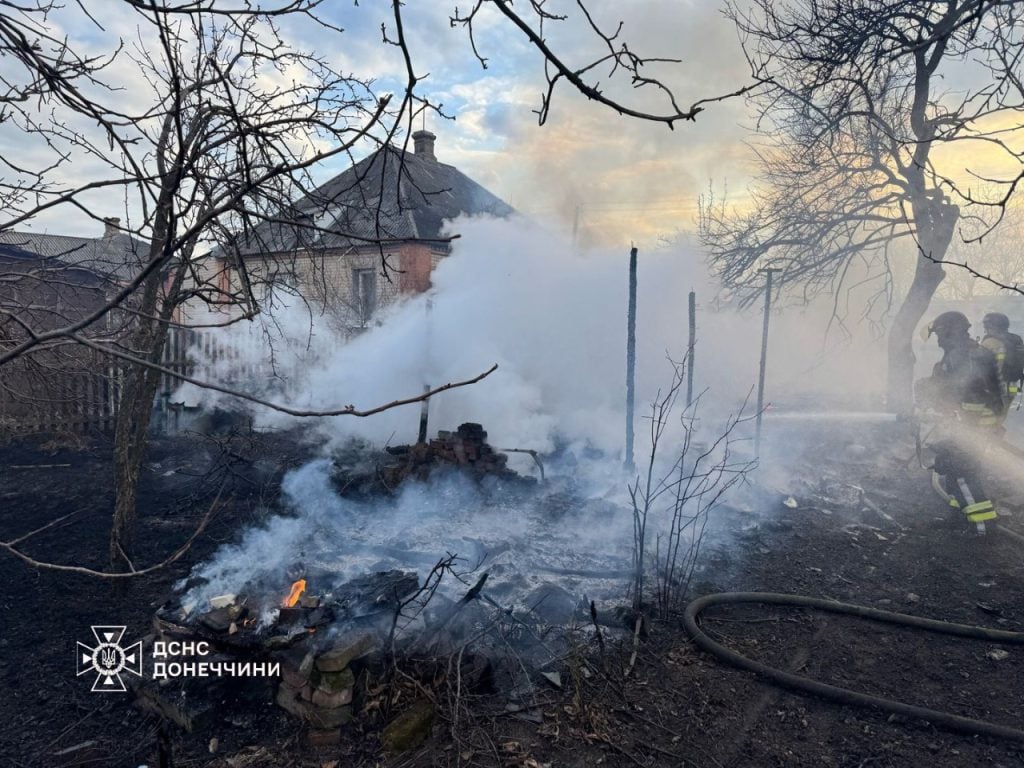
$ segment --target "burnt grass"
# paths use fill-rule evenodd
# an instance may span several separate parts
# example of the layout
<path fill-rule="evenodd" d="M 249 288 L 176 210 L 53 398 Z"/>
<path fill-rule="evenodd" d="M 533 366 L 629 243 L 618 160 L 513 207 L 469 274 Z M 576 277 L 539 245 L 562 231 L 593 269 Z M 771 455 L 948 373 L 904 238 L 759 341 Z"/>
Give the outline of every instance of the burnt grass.
<path fill-rule="evenodd" d="M 426 742 L 412 752 L 391 757 L 380 754 L 380 716 L 364 715 L 343 729 L 340 745 L 310 745 L 303 728 L 266 698 L 219 701 L 222 718 L 210 729 L 189 733 L 133 706 L 131 694 L 92 694 L 88 676 L 75 677 L 75 642 L 91 642 L 90 625 L 124 624 L 127 638 L 138 639 L 151 632 L 153 614 L 172 594 L 173 583 L 245 527 L 274 512 L 280 477 L 316 453 L 293 435 L 261 436 L 219 442 L 188 436 L 153 441 L 141 481 L 136 566 L 158 562 L 186 540 L 223 483 L 222 504 L 209 528 L 180 561 L 152 575 L 119 582 L 36 568 L 0 550 L 0 766 L 160 766 L 159 742 L 178 768 L 260 768 L 274 766 L 677 766 L 1016 766 L 1024 763 L 1024 744 L 953 733 L 923 723 L 789 693 L 724 665 L 691 645 L 676 618 L 652 623 L 635 648 L 628 638 L 599 649 L 591 632 L 564 659 L 560 688 L 539 682 L 533 707 L 509 708 L 507 696 L 456 691 L 449 681 L 432 687 L 410 670 L 396 678 L 396 713 L 425 691 L 435 698 L 440 713 Z M 765 482 L 743 527 L 728 522 L 708 538 L 702 571 L 693 591 L 762 590 L 826 597 L 944 620 L 1024 630 L 1024 605 L 1020 596 L 1024 543 L 997 531 L 979 539 L 948 514 L 913 461 L 911 442 L 861 429 L 859 434 L 823 431 L 802 441 L 787 463 L 789 481 Z M 947 638 L 838 616 L 770 606 L 736 606 L 709 610 L 702 623 L 716 638 L 751 658 L 837 685 L 1019 728 L 1024 700 L 1024 647 L 1006 646 L 1007 658 L 992 658 L 992 643 Z M 109 444 L 99 437 L 86 440 L 27 438 L 0 445 L 0 538 L 11 539 L 73 512 L 65 522 L 28 539 L 20 548 L 39 560 L 103 568 L 113 495 Z M 999 524 L 1024 534 L 1020 511 Z M 797 508 L 782 504 L 791 494 Z"/>

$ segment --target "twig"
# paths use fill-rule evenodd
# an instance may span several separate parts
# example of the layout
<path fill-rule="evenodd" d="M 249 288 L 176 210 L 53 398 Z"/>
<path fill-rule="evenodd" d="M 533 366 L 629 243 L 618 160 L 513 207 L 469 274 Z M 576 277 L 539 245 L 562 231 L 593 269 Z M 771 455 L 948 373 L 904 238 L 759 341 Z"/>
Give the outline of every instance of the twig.
<path fill-rule="evenodd" d="M 60 464 L 49 464 L 27 465 L 7 465 L 11 469 L 39 469 L 62 468 L 68 468 L 72 466 L 70 463 L 64 463 Z"/>
<path fill-rule="evenodd" d="M 480 374 L 469 379 L 447 383 L 423 392 L 419 395 L 397 399 L 387 403 L 358 410 L 352 403 L 341 408 L 327 409 L 298 409 L 261 398 L 245 392 L 200 379 L 161 365 L 155 364 L 111 347 L 105 347 L 79 335 L 72 336 L 80 344 L 132 364 L 142 366 L 150 370 L 170 376 L 177 380 L 205 389 L 218 392 L 295 417 L 314 417 L 345 416 L 368 417 L 397 407 L 421 402 L 448 390 L 465 387 L 477 383 L 492 374 L 499 367 L 496 363 Z"/>
<path fill-rule="evenodd" d="M 679 761 L 677 765 L 681 768 L 686 764 L 683 756 L 658 746 L 648 741 L 642 741 L 637 743 L 638 747 L 643 750 L 649 750 L 672 758 Z"/>
<path fill-rule="evenodd" d="M 40 750 L 40 754 L 47 751 L 57 744 L 59 741 L 102 708 L 102 706 L 98 706 L 89 711 L 78 720 L 66 728 L 55 738 Z"/>
<path fill-rule="evenodd" d="M 77 514 L 77 511 L 69 513 L 23 535 L 6 543 L 10 546 L 14 546 L 37 534 L 49 529 Z"/>
<path fill-rule="evenodd" d="M 424 647 L 428 647 L 444 627 L 470 602 L 477 598 L 488 577 L 488 573 L 485 572 L 480 578 L 455 605 L 448 612 L 428 633 L 424 633 L 420 641 L 414 644 L 413 648 Z"/>
<path fill-rule="evenodd" d="M 601 739 L 601 743 L 603 743 L 610 747 L 617 752 L 630 759 L 634 763 L 642 768 L 647 768 L 647 766 L 634 755 L 613 742 L 608 738 L 606 737 Z"/>

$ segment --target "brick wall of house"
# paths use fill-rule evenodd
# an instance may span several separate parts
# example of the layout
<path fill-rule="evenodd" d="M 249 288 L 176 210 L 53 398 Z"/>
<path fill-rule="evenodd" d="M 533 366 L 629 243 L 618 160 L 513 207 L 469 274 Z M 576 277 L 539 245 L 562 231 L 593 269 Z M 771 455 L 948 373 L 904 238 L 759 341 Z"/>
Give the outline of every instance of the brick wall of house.
<path fill-rule="evenodd" d="M 431 272 L 436 269 L 441 260 L 448 255 L 448 250 L 446 249 L 434 249 L 431 254 Z"/>
<path fill-rule="evenodd" d="M 406 243 L 400 247 L 397 267 L 400 272 L 398 276 L 399 287 L 402 294 L 412 294 L 425 292 L 430 289 L 431 274 L 433 266 L 432 249 L 429 244 L 421 243 Z"/>
<path fill-rule="evenodd" d="M 302 260 L 305 268 L 302 273 L 303 283 L 315 300 L 320 301 L 346 325 L 356 327 L 361 326 L 359 298 L 356 293 L 356 272 L 362 272 L 370 276 L 374 290 L 374 307 L 378 309 L 392 303 L 398 298 L 399 286 L 393 276 L 390 282 L 381 275 L 381 262 L 380 251 L 376 249 L 361 249 L 353 252 L 329 253 Z M 389 259 L 392 263 L 398 260 L 397 254 L 386 250 Z"/>
<path fill-rule="evenodd" d="M 276 263 L 270 260 L 263 262 L 249 258 L 247 262 L 251 278 L 255 284 L 268 280 L 298 289 L 310 304 L 326 306 L 329 319 L 337 330 L 352 334 L 371 324 L 373 317 L 401 296 L 424 292 L 430 288 L 432 271 L 448 251 L 444 246 L 421 243 L 402 243 L 385 249 L 390 264 L 396 271 L 390 273 L 390 281 L 381 274 L 380 250 L 374 246 L 311 255 L 305 254 L 285 258 Z M 372 315 L 366 319 L 357 288 L 357 280 L 369 280 L 372 286 Z M 257 288 L 257 297 L 266 300 L 266 296 Z"/>

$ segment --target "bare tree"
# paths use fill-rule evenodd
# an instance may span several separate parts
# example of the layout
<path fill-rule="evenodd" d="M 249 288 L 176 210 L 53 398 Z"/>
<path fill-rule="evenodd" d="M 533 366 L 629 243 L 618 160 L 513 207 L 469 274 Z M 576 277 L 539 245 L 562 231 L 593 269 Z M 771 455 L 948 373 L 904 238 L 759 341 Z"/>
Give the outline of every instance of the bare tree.
<path fill-rule="evenodd" d="M 156 96 L 144 110 L 134 114 L 107 108 L 102 114 L 102 137 L 73 120 L 37 120 L 35 112 L 20 103 L 14 113 L 25 131 L 38 137 L 64 157 L 92 157 L 106 165 L 110 178 L 69 188 L 54 180 L 51 169 L 23 175 L 6 188 L 11 197 L 33 198 L 11 225 L 55 205 L 72 205 L 92 211 L 89 194 L 99 186 L 124 189 L 141 208 L 140 221 L 127 223 L 125 229 L 143 236 L 126 280 L 114 288 L 112 299 L 73 323 L 32 327 L 24 313 L 8 313 L 24 330 L 21 341 L 0 351 L 5 362 L 26 354 L 36 357 L 54 347 L 74 343 L 98 349 L 130 362 L 122 382 L 115 440 L 116 497 L 110 559 L 131 568 L 130 534 L 136 506 L 136 491 L 155 394 L 162 371 L 159 364 L 168 331 L 185 301 L 200 301 L 213 306 L 241 305 L 245 317 L 259 311 L 253 284 L 246 280 L 227 293 L 195 251 L 202 235 L 246 231 L 254 219 L 279 217 L 303 187 L 311 163 L 347 151 L 382 122 L 388 101 L 375 99 L 365 81 L 336 72 L 320 57 L 289 49 L 269 17 L 242 13 L 239 17 L 172 13 L 154 7 L 139 11 L 140 21 L 152 30 L 152 48 L 139 44 L 128 54 Z M 109 345 L 95 336 L 96 322 L 116 308 L 130 318 L 126 332 Z M 309 145 L 328 147 L 311 153 Z M 122 153 L 110 153 L 119 141 Z"/>
<path fill-rule="evenodd" d="M 968 300 L 984 296 L 1009 295 L 1009 289 L 1018 284 L 1024 272 L 1024 207 L 1019 200 L 1006 206 L 998 227 L 992 228 L 987 221 L 964 221 L 961 230 L 961 236 L 954 239 L 944 260 L 947 276 L 940 289 L 941 294 L 957 299 Z"/>
<path fill-rule="evenodd" d="M 110 547 L 111 561 L 132 571 L 130 535 L 152 406 L 160 377 L 167 374 L 297 415 L 366 415 L 477 380 L 490 373 L 380 406 L 296 409 L 164 369 L 159 364 L 170 328 L 184 323 L 183 305 L 235 310 L 222 323 L 252 317 L 264 308 L 264 287 L 290 281 L 295 269 L 287 256 L 274 260 L 274 268 L 253 276 L 237 253 L 267 226 L 292 228 L 311 235 L 322 231 L 315 211 L 295 207 L 313 188 L 311 169 L 326 159 L 351 155 L 365 144 L 385 145 L 403 134 L 407 142 L 415 117 L 426 109 L 445 115 L 430 97 L 405 32 L 407 11 L 399 0 L 392 0 L 390 21 L 382 26 L 382 45 L 397 48 L 405 67 L 405 87 L 399 94 L 377 97 L 370 72 L 361 77 L 340 70 L 328 57 L 293 48 L 280 24 L 302 23 L 338 36 L 343 32 L 320 0 L 270 0 L 264 3 L 210 3 L 205 0 L 124 0 L 100 10 L 39 0 L 21 4 L 0 0 L 0 52 L 17 63 L 0 80 L 0 119 L 35 141 L 30 163 L 4 152 L 0 177 L 0 233 L 60 208 L 80 210 L 99 222 L 109 211 L 102 200 L 121 199 L 126 216 L 120 229 L 132 239 L 127 268 L 99 272 L 109 278 L 104 303 L 60 320 L 41 323 L 14 299 L 0 306 L 1 325 L 11 330 L 0 347 L 0 366 L 78 345 L 128 365 L 121 387 L 115 448 L 117 498 Z M 540 115 L 548 115 L 555 84 L 563 80 L 599 103 L 633 117 L 668 124 L 694 119 L 715 96 L 680 108 L 671 90 L 642 69 L 668 60 L 640 57 L 620 38 L 621 26 L 606 34 L 581 2 L 574 16 L 606 51 L 590 61 L 571 63 L 547 44 L 545 29 L 573 20 L 550 12 L 541 1 L 515 9 L 506 0 L 481 0 L 466 14 L 452 13 L 451 26 L 464 26 L 478 56 L 474 24 L 483 14 L 497 12 L 509 27 L 525 35 L 551 69 Z M 100 29 L 118 13 L 132 13 L 138 24 L 137 39 L 100 57 L 83 55 L 55 30 L 64 13 L 82 13 Z M 607 96 L 595 69 L 600 66 L 612 78 L 659 92 L 666 106 L 662 111 L 647 111 Z M 212 241 L 240 279 L 226 283 L 207 254 Z M 141 94 L 116 68 L 127 64 L 147 82 Z M 76 180 L 72 171 L 88 162 L 90 177 Z M 382 248 L 382 272 L 390 271 Z"/>
<path fill-rule="evenodd" d="M 801 289 L 805 297 L 828 291 L 837 296 L 855 286 L 872 285 L 886 307 L 897 298 L 899 281 L 910 271 L 909 286 L 892 320 L 888 342 L 888 403 L 895 411 L 910 405 L 914 358 L 910 341 L 943 277 L 946 254 L 964 215 L 985 222 L 981 234 L 995 226 L 1020 181 L 1021 154 L 1014 149 L 1024 131 L 1024 100 L 1020 77 L 1022 42 L 1021 3 L 976 0 L 826 0 L 781 5 L 767 0 L 755 0 L 751 11 L 730 3 L 728 12 L 739 28 L 752 69 L 766 84 L 752 99 L 765 142 L 759 149 L 761 180 L 750 211 L 733 213 L 705 205 L 700 229 L 718 274 L 749 303 L 761 291 L 759 269 L 774 267 L 779 286 Z M 983 178 L 974 168 L 979 147 L 1006 169 L 1000 177 Z M 996 192 L 986 197 L 972 192 L 972 181 Z"/>
<path fill-rule="evenodd" d="M 711 513 L 719 506 L 728 492 L 757 466 L 757 460 L 735 456 L 736 443 L 743 439 L 739 433 L 743 424 L 751 419 L 745 415 L 746 401 L 737 413 L 729 415 L 721 431 L 702 444 L 697 415 L 701 397 L 682 410 L 677 408 L 678 397 L 686 379 L 685 362 L 670 361 L 673 375 L 667 388 L 658 392 L 649 407 L 649 451 L 640 473 L 628 486 L 633 514 L 633 574 L 630 588 L 634 610 L 640 611 L 647 596 L 647 574 L 653 568 L 655 577 L 654 595 L 659 614 L 663 619 L 680 607 L 687 596 Z M 677 419 L 682 431 L 681 439 L 671 442 L 666 432 Z M 652 534 L 656 545 L 653 560 L 648 552 Z"/>

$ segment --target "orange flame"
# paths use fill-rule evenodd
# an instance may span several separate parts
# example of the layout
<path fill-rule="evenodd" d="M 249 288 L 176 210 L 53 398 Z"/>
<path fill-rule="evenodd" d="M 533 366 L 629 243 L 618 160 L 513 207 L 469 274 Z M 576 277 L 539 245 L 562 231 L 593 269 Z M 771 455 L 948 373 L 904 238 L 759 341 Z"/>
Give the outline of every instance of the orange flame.
<path fill-rule="evenodd" d="M 288 595 L 283 602 L 283 607 L 294 607 L 297 603 L 306 589 L 306 579 L 299 579 L 292 584 L 290 591 Z"/>

